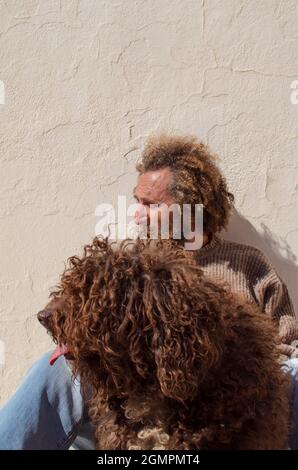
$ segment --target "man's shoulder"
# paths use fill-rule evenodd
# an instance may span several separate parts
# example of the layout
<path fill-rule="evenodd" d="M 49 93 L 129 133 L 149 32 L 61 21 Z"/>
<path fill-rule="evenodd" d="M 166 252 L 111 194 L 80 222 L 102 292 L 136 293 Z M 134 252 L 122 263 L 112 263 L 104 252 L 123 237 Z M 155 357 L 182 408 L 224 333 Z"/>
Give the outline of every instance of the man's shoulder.
<path fill-rule="evenodd" d="M 221 238 L 221 241 L 222 249 L 225 250 L 237 251 L 241 253 L 252 255 L 259 257 L 262 257 L 266 258 L 266 256 L 262 250 L 252 245 L 238 242 Z"/>
<path fill-rule="evenodd" d="M 268 269 L 272 266 L 267 256 L 261 249 L 249 244 L 242 243 L 230 240 L 222 239 L 221 240 L 221 252 L 226 254 L 230 257 L 236 256 L 237 258 L 241 258 L 242 262 L 245 261 L 251 265 L 256 265 L 258 266 L 262 265 Z"/>

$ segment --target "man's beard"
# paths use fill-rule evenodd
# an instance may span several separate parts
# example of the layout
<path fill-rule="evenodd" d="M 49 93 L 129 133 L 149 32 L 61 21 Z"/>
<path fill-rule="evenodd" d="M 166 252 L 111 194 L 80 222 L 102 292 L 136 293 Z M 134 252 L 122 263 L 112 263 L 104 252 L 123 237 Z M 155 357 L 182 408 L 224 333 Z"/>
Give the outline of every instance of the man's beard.
<path fill-rule="evenodd" d="M 131 227 L 131 229 L 129 234 L 129 238 L 137 239 L 135 238 L 147 239 L 162 240 L 160 239 L 174 240 L 181 243 L 186 240 L 180 230 L 173 231 L 172 227 L 169 227 L 169 229 L 163 229 L 160 225 L 140 224 L 136 224 Z"/>

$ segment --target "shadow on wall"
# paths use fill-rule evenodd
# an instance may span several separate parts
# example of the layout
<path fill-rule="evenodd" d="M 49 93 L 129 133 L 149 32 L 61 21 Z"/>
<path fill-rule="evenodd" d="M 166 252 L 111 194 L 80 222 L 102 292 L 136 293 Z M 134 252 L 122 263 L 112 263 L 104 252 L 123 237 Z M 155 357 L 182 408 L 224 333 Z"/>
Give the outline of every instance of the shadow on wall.
<path fill-rule="evenodd" d="M 235 209 L 231 217 L 227 231 L 223 233 L 223 238 L 229 240 L 244 244 L 253 246 L 263 251 L 279 275 L 288 287 L 289 294 L 291 298 L 297 318 L 298 318 L 298 260 L 286 241 L 279 239 L 271 232 L 265 224 L 261 224 L 264 233 L 259 233 L 248 220 L 247 220 Z"/>

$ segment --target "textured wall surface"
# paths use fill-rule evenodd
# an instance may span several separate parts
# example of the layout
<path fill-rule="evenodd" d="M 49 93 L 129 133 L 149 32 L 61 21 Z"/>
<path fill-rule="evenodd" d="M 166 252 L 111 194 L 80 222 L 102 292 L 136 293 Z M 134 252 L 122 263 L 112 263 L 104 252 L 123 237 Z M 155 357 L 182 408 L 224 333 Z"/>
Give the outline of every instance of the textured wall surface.
<path fill-rule="evenodd" d="M 51 342 L 35 318 L 35 313 L 46 304 L 49 289 L 56 283 L 68 256 L 80 251 L 83 244 L 93 237 L 96 220 L 94 212 L 97 203 L 115 201 L 118 193 L 129 195 L 135 180 L 134 164 L 148 135 L 156 129 L 197 134 L 221 156 L 220 165 L 236 198 L 236 209 L 226 237 L 257 246 L 265 251 L 286 283 L 298 312 L 297 276 L 298 270 L 298 182 L 298 105 L 291 103 L 291 83 L 298 78 L 298 0 L 292 0 L 62 0 L 0 0 L 0 79 L 5 88 L 5 103 L 0 105 L 0 157 L 1 161 L 0 212 L 1 221 L 0 310 L 0 339 L 5 347 L 5 364 L 0 366 L 1 382 L 0 403 L 4 402 L 15 389 L 29 365 L 51 346 Z"/>

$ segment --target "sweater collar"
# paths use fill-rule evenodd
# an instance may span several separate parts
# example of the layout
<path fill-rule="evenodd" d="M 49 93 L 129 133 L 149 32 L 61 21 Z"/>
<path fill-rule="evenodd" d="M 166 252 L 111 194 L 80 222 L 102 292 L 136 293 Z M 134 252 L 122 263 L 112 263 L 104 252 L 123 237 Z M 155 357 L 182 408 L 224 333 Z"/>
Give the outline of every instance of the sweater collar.
<path fill-rule="evenodd" d="M 199 249 L 197 253 L 198 257 L 202 257 L 203 256 L 208 255 L 218 249 L 222 244 L 222 240 L 219 236 L 214 234 L 209 242 L 204 245 Z"/>

